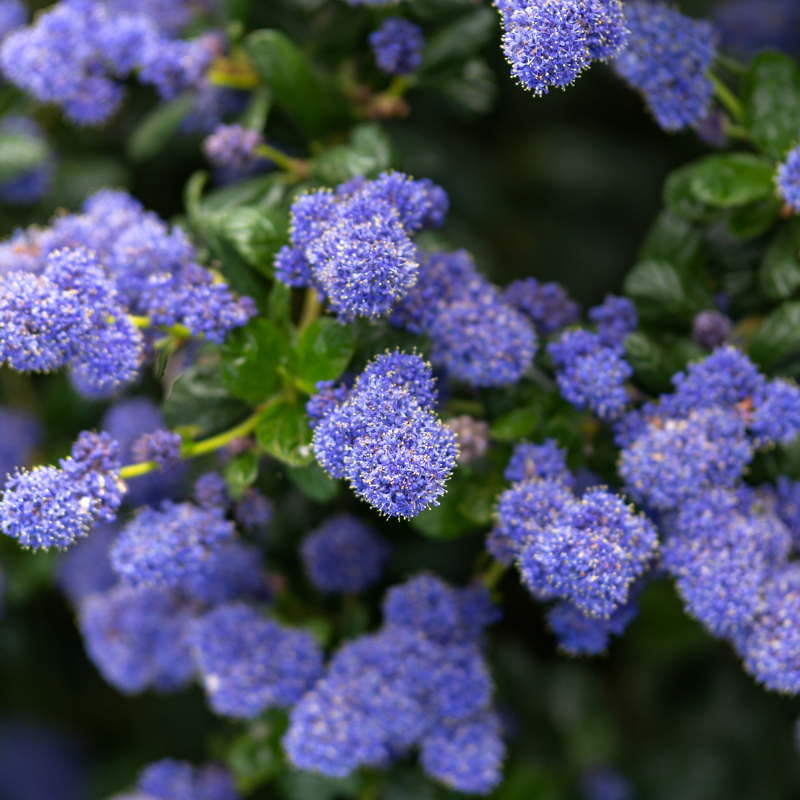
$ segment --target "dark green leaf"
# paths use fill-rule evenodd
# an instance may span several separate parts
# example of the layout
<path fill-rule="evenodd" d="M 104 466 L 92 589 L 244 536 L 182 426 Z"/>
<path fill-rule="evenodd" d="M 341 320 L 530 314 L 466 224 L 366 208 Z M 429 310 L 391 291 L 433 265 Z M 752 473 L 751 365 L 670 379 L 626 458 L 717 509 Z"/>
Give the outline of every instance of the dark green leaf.
<path fill-rule="evenodd" d="M 1 134 L 0 139 L 0 181 L 6 181 L 16 177 L 36 166 L 46 159 L 50 153 L 49 147 L 44 140 L 19 134 Z"/>
<path fill-rule="evenodd" d="M 758 237 L 764 234 L 776 223 L 782 204 L 778 198 L 773 195 L 762 200 L 734 209 L 730 218 L 730 228 L 732 233 L 742 239 L 749 239 Z"/>
<path fill-rule="evenodd" d="M 222 378 L 225 385 L 232 395 L 253 404 L 258 404 L 281 389 L 282 383 L 282 372 L 289 368 L 290 348 L 287 332 L 271 320 L 256 318 L 246 326 L 233 332 L 227 339 L 223 347 Z"/>
<path fill-rule="evenodd" d="M 444 496 L 439 499 L 439 505 L 430 507 L 420 512 L 417 516 L 410 519 L 411 526 L 419 532 L 431 538 L 444 541 L 458 538 L 469 531 L 481 526 L 482 522 L 477 524 L 463 515 L 460 507 L 467 494 L 472 488 L 459 472 L 456 472 L 449 482 Z"/>
<path fill-rule="evenodd" d="M 693 163 L 689 181 L 689 190 L 698 201 L 712 207 L 729 208 L 740 206 L 769 197 L 775 192 L 773 180 L 775 169 L 775 162 L 747 153 L 730 153 L 710 156 Z"/>
<path fill-rule="evenodd" d="M 782 159 L 788 149 L 797 141 L 800 128 L 800 72 L 794 61 L 782 53 L 773 51 L 761 53 L 752 61 L 742 86 L 742 101 L 745 114 L 745 123 L 755 144 L 764 152 L 776 159 Z"/>
<path fill-rule="evenodd" d="M 65 156 L 61 161 L 56 174 L 56 185 L 52 197 L 53 205 L 68 208 L 77 208 L 90 195 L 102 188 L 111 186 L 122 187 L 131 184 L 131 175 L 123 161 L 114 156 Z"/>
<path fill-rule="evenodd" d="M 769 246 L 762 261 L 759 276 L 760 288 L 767 297 L 777 300 L 782 300 L 791 296 L 800 286 L 800 222 L 795 220 L 781 227 Z"/>
<path fill-rule="evenodd" d="M 289 800 L 355 800 L 359 795 L 361 783 L 361 779 L 358 773 L 345 778 L 329 778 L 315 773 L 288 771 L 279 776 L 279 784 L 282 796 Z"/>
<path fill-rule="evenodd" d="M 682 269 L 688 269 L 697 264 L 702 254 L 703 237 L 701 231 L 688 220 L 670 211 L 663 211 L 648 232 L 639 254 L 639 261 L 666 261 Z"/>
<path fill-rule="evenodd" d="M 207 225 L 214 227 L 218 234 L 226 239 L 246 262 L 268 276 L 272 276 L 274 258 L 279 249 L 288 242 L 288 218 L 284 213 L 275 209 L 266 209 L 251 206 L 250 205 L 206 216 Z"/>
<path fill-rule="evenodd" d="M 277 30 L 258 30 L 245 38 L 245 47 L 255 66 L 273 93 L 277 103 L 311 136 L 320 136 L 325 130 L 327 113 L 333 90 L 317 76 L 302 51 L 283 33 Z"/>
<path fill-rule="evenodd" d="M 673 171 L 667 178 L 664 185 L 663 195 L 664 203 L 671 212 L 692 222 L 705 223 L 711 221 L 718 212 L 712 207 L 698 199 L 693 193 L 691 183 L 694 172 L 694 165 L 690 164 Z"/>
<path fill-rule="evenodd" d="M 662 391 L 669 387 L 669 379 L 672 374 L 671 364 L 663 348 L 641 331 L 636 331 L 628 336 L 625 341 L 626 359 L 630 365 L 634 369 L 635 377 L 649 388 L 658 391 Z"/>
<path fill-rule="evenodd" d="M 227 461 L 225 468 L 225 478 L 230 496 L 236 500 L 240 499 L 245 489 L 253 485 L 258 476 L 259 468 L 258 458 L 252 450 L 248 450 Z"/>
<path fill-rule="evenodd" d="M 311 162 L 311 172 L 314 177 L 327 184 L 335 185 L 360 175 L 372 178 L 391 167 L 393 159 L 393 149 L 391 141 L 381 127 L 373 123 L 358 125 L 353 131 L 349 144 L 331 148 Z"/>
<path fill-rule="evenodd" d="M 493 37 L 498 24 L 497 12 L 487 7 L 483 7 L 462 16 L 429 38 L 423 54 L 423 60 L 420 73 L 429 73 L 453 61 L 466 60 L 475 55 Z"/>
<path fill-rule="evenodd" d="M 460 109 L 473 114 L 484 114 L 491 110 L 497 93 L 496 77 L 494 71 L 483 59 L 477 58 L 469 61 L 465 64 L 460 76 L 456 77 L 448 77 L 436 82 L 435 86 Z"/>
<path fill-rule="evenodd" d="M 314 458 L 311 446 L 311 433 L 304 411 L 288 400 L 283 400 L 271 404 L 261 413 L 256 431 L 258 439 L 266 451 L 282 462 L 291 466 L 305 466 Z"/>
<path fill-rule="evenodd" d="M 164 414 L 167 425 L 171 429 L 188 426 L 196 427 L 199 435 L 208 436 L 226 430 L 244 419 L 249 413 L 248 407 L 232 396 L 223 384 L 219 364 L 208 362 L 191 367 L 182 374 L 173 385 L 171 392 L 164 405 Z"/>
<path fill-rule="evenodd" d="M 658 261 L 652 260 L 638 263 L 628 274 L 624 283 L 624 292 L 636 302 L 640 313 L 644 318 L 675 317 L 690 319 L 698 312 L 713 305 L 701 284 L 690 275 L 686 274 L 667 261 Z"/>
<path fill-rule="evenodd" d="M 189 112 L 194 101 L 194 95 L 186 94 L 171 102 L 158 106 L 145 116 L 133 131 L 127 143 L 127 153 L 129 158 L 134 161 L 145 161 L 157 155 L 176 134 L 183 120 Z"/>
<path fill-rule="evenodd" d="M 352 327 L 339 324 L 327 316 L 316 320 L 303 331 L 298 342 L 296 354 L 297 360 L 296 372 L 299 386 L 308 393 L 314 393 L 317 382 L 338 378 L 347 366 L 354 352 L 355 339 Z"/>
<path fill-rule="evenodd" d="M 490 435 L 493 440 L 504 442 L 512 442 L 531 434 L 538 424 L 541 418 L 541 408 L 537 403 L 513 411 L 496 420 L 491 426 Z"/>
<path fill-rule="evenodd" d="M 794 301 L 784 303 L 769 315 L 764 320 L 750 342 L 749 349 L 750 354 L 754 361 L 766 370 L 770 370 L 800 352 L 800 302 Z"/>
<path fill-rule="evenodd" d="M 287 187 L 280 174 L 274 172 L 242 180 L 230 185 L 216 189 L 206 194 L 202 199 L 202 212 L 209 212 L 230 210 L 245 205 L 258 205 L 262 207 L 273 207 L 278 205 L 284 197 Z"/>
<path fill-rule="evenodd" d="M 341 482 L 330 477 L 315 460 L 306 466 L 300 467 L 287 466 L 285 470 L 287 475 L 293 484 L 308 498 L 319 503 L 327 503 L 334 499 L 338 494 L 341 488 Z"/>
<path fill-rule="evenodd" d="M 279 281 L 274 281 L 270 290 L 267 312 L 268 317 L 279 326 L 287 327 L 289 322 L 291 309 L 291 288 Z"/>
<path fill-rule="evenodd" d="M 238 786 L 243 794 L 250 794 L 258 788 L 279 775 L 285 768 L 280 739 L 287 726 L 285 713 L 271 711 L 264 715 L 251 725 L 250 729 L 235 739 L 231 745 L 225 757 L 227 764 L 234 776 Z"/>

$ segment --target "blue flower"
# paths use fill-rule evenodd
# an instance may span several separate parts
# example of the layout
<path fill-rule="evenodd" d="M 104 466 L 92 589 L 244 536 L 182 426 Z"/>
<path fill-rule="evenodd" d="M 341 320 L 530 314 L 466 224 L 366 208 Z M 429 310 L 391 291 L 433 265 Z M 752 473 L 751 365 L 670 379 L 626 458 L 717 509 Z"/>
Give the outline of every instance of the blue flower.
<path fill-rule="evenodd" d="M 118 532 L 118 527 L 112 524 L 95 526 L 91 531 L 91 535 L 81 540 L 67 551 L 61 558 L 56 575 L 58 586 L 72 604 L 77 607 L 83 599 L 94 593 L 108 591 L 118 580 L 110 565 L 109 550 Z"/>
<path fill-rule="evenodd" d="M 234 513 L 236 520 L 246 528 L 251 529 L 266 526 L 270 521 L 273 514 L 273 504 L 271 500 L 263 495 L 257 487 L 248 487 L 243 493 L 235 508 Z"/>
<path fill-rule="evenodd" d="M 629 32 L 628 43 L 614 63 L 615 70 L 630 85 L 642 93 L 658 124 L 666 131 L 677 131 L 697 123 L 706 116 L 713 96 L 713 88 L 707 74 L 716 55 L 717 33 L 711 24 L 702 20 L 694 20 L 666 5 L 638 0 L 624 3 L 625 23 Z"/>
<path fill-rule="evenodd" d="M 716 310 L 706 310 L 700 312 L 694 317 L 692 327 L 692 338 L 694 342 L 710 351 L 727 344 L 732 328 L 732 322 L 728 317 Z"/>
<path fill-rule="evenodd" d="M 240 795 L 237 790 L 233 776 L 222 766 L 215 764 L 207 764 L 196 768 L 187 762 L 178 761 L 173 759 L 164 759 L 149 765 L 141 772 L 136 789 L 142 796 L 156 800 L 240 800 Z"/>
<path fill-rule="evenodd" d="M 309 422 L 309 427 L 313 430 L 321 420 L 325 418 L 329 413 L 344 402 L 348 395 L 348 388 L 343 384 L 338 384 L 332 380 L 327 381 L 321 381 L 316 384 L 316 392 L 312 394 L 306 404 L 306 412 Z"/>
<path fill-rule="evenodd" d="M 220 546 L 234 536 L 234 525 L 225 519 L 222 510 L 200 508 L 190 503 L 175 504 L 165 500 L 158 511 L 144 506 L 122 530 L 111 551 L 112 566 L 120 577 L 131 585 L 177 585 L 184 576 L 210 572 L 213 568 Z"/>
<path fill-rule="evenodd" d="M 638 604 L 633 596 L 637 592 L 632 588 L 627 602 L 616 609 L 608 619 L 586 616 L 572 602 L 562 601 L 555 603 L 547 615 L 548 625 L 556 637 L 559 649 L 570 656 L 590 656 L 602 654 L 608 647 L 611 635 L 621 636 L 630 622 L 634 619 L 638 612 Z"/>
<path fill-rule="evenodd" d="M 523 313 L 532 321 L 539 335 L 546 336 L 576 323 L 580 317 L 580 310 L 578 304 L 570 299 L 565 289 L 559 284 L 554 282 L 540 283 L 534 278 L 530 277 L 525 279 L 513 281 L 503 292 L 503 300 Z"/>
<path fill-rule="evenodd" d="M 588 315 L 590 320 L 597 324 L 599 337 L 602 344 L 607 347 L 616 347 L 622 345 L 627 335 L 635 330 L 638 324 L 638 317 L 634 303 L 630 299 L 609 294 L 602 304 L 591 309 Z"/>
<path fill-rule="evenodd" d="M 227 509 L 230 504 L 227 488 L 227 484 L 221 474 L 217 472 L 209 472 L 200 476 L 195 483 L 193 492 L 194 498 L 198 504 L 203 508 L 210 509 L 216 508 Z"/>
<path fill-rule="evenodd" d="M 358 518 L 348 514 L 342 514 L 330 518 L 317 530 L 308 535 L 302 543 L 300 552 L 306 574 L 313 585 L 323 593 L 360 592 L 380 581 L 386 563 L 390 555 L 389 546 Z"/>
<path fill-rule="evenodd" d="M 136 462 L 154 461 L 162 467 L 173 466 L 181 460 L 181 452 L 183 440 L 179 434 L 163 429 L 158 429 L 152 432 L 142 434 L 132 445 L 131 451 Z"/>
<path fill-rule="evenodd" d="M 776 183 L 779 194 L 792 209 L 796 212 L 800 211 L 800 146 L 795 146 L 786 156 L 784 160 L 779 166 L 776 175 Z"/>
<path fill-rule="evenodd" d="M 28 465 L 32 457 L 34 448 L 38 445 L 42 435 L 42 428 L 37 419 L 25 410 L 21 409 L 0 407 L 0 427 L 3 431 L 3 437 L 0 443 L 0 489 L 6 477 L 15 467 L 23 467 Z"/>
<path fill-rule="evenodd" d="M 239 603 L 219 607 L 197 620 L 191 627 L 191 641 L 194 654 L 210 706 L 216 713 L 235 718 L 253 718 L 269 708 L 288 708 L 294 705 L 322 674 L 322 651 L 309 633 L 282 627 L 264 617 L 255 609 Z"/>
<path fill-rule="evenodd" d="M 388 17 L 382 23 L 379 29 L 371 33 L 368 39 L 378 66 L 381 71 L 388 75 L 400 75 L 413 73 L 419 68 L 422 62 L 422 53 L 425 43 L 421 28 L 405 19 L 394 17 Z"/>
<path fill-rule="evenodd" d="M 555 439 L 547 439 L 540 445 L 533 444 L 525 441 L 518 442 L 515 446 L 511 457 L 503 474 L 505 479 L 511 483 L 531 480 L 535 478 L 560 482 L 569 488 L 573 485 L 574 479 L 566 464 L 567 452 L 564 448 L 560 448 Z"/>
<path fill-rule="evenodd" d="M 634 789 L 630 782 L 618 771 L 610 767 L 604 765 L 591 768 L 583 773 L 580 780 L 580 789 L 584 800 L 634 800 Z"/>

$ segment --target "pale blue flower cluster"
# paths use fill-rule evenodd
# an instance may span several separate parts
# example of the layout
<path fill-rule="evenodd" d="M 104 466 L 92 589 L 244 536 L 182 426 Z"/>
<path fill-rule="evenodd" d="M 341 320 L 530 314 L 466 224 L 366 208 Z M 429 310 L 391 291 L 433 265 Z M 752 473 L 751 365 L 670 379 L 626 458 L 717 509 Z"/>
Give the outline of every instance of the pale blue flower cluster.
<path fill-rule="evenodd" d="M 530 277 L 513 281 L 503 292 L 504 301 L 516 308 L 531 320 L 540 336 L 547 336 L 578 322 L 580 318 L 580 309 L 577 303 L 569 297 L 565 289 L 559 284 L 555 282 L 540 283 L 537 279 Z"/>
<path fill-rule="evenodd" d="M 340 185 L 335 192 L 323 189 L 301 195 L 293 204 L 291 212 L 290 244 L 281 249 L 275 261 L 276 278 L 291 286 L 313 286 L 327 297 L 330 307 L 343 322 L 361 316 L 373 318 L 387 314 L 393 305 L 409 291 L 416 281 L 419 267 L 417 251 L 410 237 L 419 231 L 442 223 L 447 207 L 446 195 L 428 181 L 415 181 L 402 173 L 387 172 L 372 182 L 358 177 Z"/>
<path fill-rule="evenodd" d="M 382 23 L 379 29 L 371 33 L 368 39 L 377 65 L 381 71 L 388 75 L 403 75 L 415 72 L 422 64 L 422 53 L 425 43 L 421 27 L 404 19 L 396 17 L 388 17 Z"/>
<path fill-rule="evenodd" d="M 154 461 L 162 467 L 174 467 L 181 459 L 181 451 L 183 440 L 179 434 L 163 429 L 158 429 L 152 432 L 144 433 L 134 441 L 131 449 L 135 462 L 142 462 Z"/>
<path fill-rule="evenodd" d="M 486 592 L 479 588 L 455 589 L 434 576 L 421 575 L 389 591 L 384 602 L 384 625 L 379 631 L 346 644 L 333 657 L 323 678 L 303 697 L 290 713 L 290 726 L 282 742 L 293 766 L 331 776 L 344 776 L 361 767 L 385 767 L 415 747 L 419 747 L 421 766 L 430 776 L 457 791 L 486 795 L 500 782 L 500 768 L 505 749 L 501 739 L 499 719 L 491 707 L 492 683 L 480 646 L 481 631 L 497 617 Z"/>
<path fill-rule="evenodd" d="M 196 767 L 186 762 L 169 759 L 165 759 L 148 765 L 142 770 L 131 798 L 140 797 L 156 800 L 240 800 L 240 795 L 236 788 L 233 776 L 221 765 L 211 763 Z"/>
<path fill-rule="evenodd" d="M 436 395 L 431 367 L 418 356 L 395 351 L 378 357 L 369 364 L 343 403 L 328 406 L 324 416 L 316 421 L 313 444 L 318 463 L 334 478 L 347 478 L 357 495 L 387 516 L 412 517 L 431 504 L 437 504 L 456 461 L 457 451 L 454 434 L 436 417 L 432 410 Z"/>

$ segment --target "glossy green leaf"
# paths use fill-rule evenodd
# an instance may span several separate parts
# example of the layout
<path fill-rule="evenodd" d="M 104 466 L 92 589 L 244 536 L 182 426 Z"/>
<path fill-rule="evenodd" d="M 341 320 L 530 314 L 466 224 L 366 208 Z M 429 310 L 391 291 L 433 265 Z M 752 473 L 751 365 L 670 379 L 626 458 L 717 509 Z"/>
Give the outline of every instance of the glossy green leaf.
<path fill-rule="evenodd" d="M 239 400 L 232 396 L 223 383 L 219 364 L 212 362 L 205 363 L 201 363 L 186 370 L 173 385 L 171 392 L 164 405 L 164 415 L 167 426 L 171 429 L 190 426 L 196 429 L 199 435 L 206 436 L 221 432 L 233 426 L 244 419 L 249 414 L 249 408 Z"/>
<path fill-rule="evenodd" d="M 326 123 L 326 112 L 329 102 L 326 96 L 330 90 L 316 74 L 301 49 L 281 31 L 266 29 L 253 32 L 245 38 L 245 48 L 257 69 L 273 93 L 276 101 L 309 135 L 318 136 L 323 133 Z"/>
<path fill-rule="evenodd" d="M 429 38 L 423 53 L 423 62 L 420 70 L 421 74 L 430 73 L 450 62 L 468 59 L 476 54 L 494 35 L 498 25 L 497 12 L 487 7 L 481 7 L 472 12 L 461 16 Z"/>
<path fill-rule="evenodd" d="M 730 221 L 730 229 L 733 234 L 743 239 L 749 239 L 758 237 L 764 234 L 777 222 L 782 203 L 774 194 L 759 201 L 734 209 L 731 214 Z"/>
<path fill-rule="evenodd" d="M 800 222 L 795 220 L 782 226 L 768 247 L 761 264 L 759 280 L 761 290 L 767 297 L 777 300 L 783 300 L 791 296 L 800 286 Z"/>
<path fill-rule="evenodd" d="M 185 94 L 168 103 L 158 106 L 141 120 L 129 138 L 127 145 L 127 155 L 132 161 L 143 162 L 159 154 L 178 131 L 182 122 L 189 112 L 194 101 L 194 94 Z"/>
<path fill-rule="evenodd" d="M 338 378 L 347 366 L 354 352 L 355 340 L 353 328 L 348 325 L 342 325 L 327 316 L 316 320 L 303 331 L 298 342 L 296 353 L 297 362 L 296 371 L 299 386 L 307 393 L 314 393 L 317 382 Z"/>
<path fill-rule="evenodd" d="M 624 283 L 624 292 L 635 301 L 640 314 L 645 318 L 676 317 L 690 320 L 697 312 L 713 305 L 707 293 L 699 282 L 667 261 L 650 260 L 638 263 L 628 274 Z"/>
<path fill-rule="evenodd" d="M 226 463 L 224 473 L 229 495 L 236 500 L 241 498 L 245 489 L 249 488 L 256 481 L 259 471 L 259 462 L 255 453 L 250 449 L 232 458 Z"/>
<path fill-rule="evenodd" d="M 749 352 L 753 360 L 765 370 L 771 370 L 782 362 L 800 354 L 800 301 L 786 302 L 766 317 L 750 342 Z"/>
<path fill-rule="evenodd" d="M 207 223 L 215 228 L 219 235 L 227 239 L 243 259 L 249 264 L 268 276 L 272 276 L 274 258 L 280 248 L 288 242 L 288 218 L 286 214 L 275 209 L 266 209 L 250 206 L 246 206 L 207 216 Z"/>
<path fill-rule="evenodd" d="M 680 268 L 687 269 L 698 263 L 702 255 L 703 236 L 701 230 L 685 218 L 668 210 L 662 212 L 648 232 L 639 254 L 639 261 L 660 260 L 666 261 Z"/>
<path fill-rule="evenodd" d="M 775 170 L 775 162 L 747 153 L 730 153 L 710 156 L 694 163 L 689 178 L 689 190 L 698 201 L 712 207 L 729 208 L 740 206 L 769 197 L 774 193 L 773 177 Z"/>
<path fill-rule="evenodd" d="M 375 177 L 381 172 L 387 170 L 392 164 L 394 154 L 391 141 L 381 127 L 373 123 L 366 123 L 353 129 L 349 144 L 330 148 L 310 163 L 311 174 L 317 179 L 327 184 L 336 185 L 356 176 Z"/>
<path fill-rule="evenodd" d="M 254 405 L 263 401 L 281 389 L 284 372 L 289 369 L 291 354 L 287 331 L 271 320 L 256 318 L 227 337 L 223 350 L 222 367 L 222 378 L 225 386 L 232 395 Z"/>
<path fill-rule="evenodd" d="M 692 181 L 694 174 L 694 164 L 689 164 L 678 169 L 669 174 L 664 184 L 663 193 L 663 200 L 668 210 L 674 214 L 696 223 L 708 223 L 720 212 L 696 197 L 692 190 Z"/>
<path fill-rule="evenodd" d="M 511 411 L 493 422 L 490 429 L 490 435 L 493 440 L 504 442 L 512 442 L 530 435 L 535 429 L 541 419 L 542 413 L 538 403 Z"/>
<path fill-rule="evenodd" d="M 651 338 L 641 331 L 635 331 L 628 336 L 625 341 L 626 359 L 634 371 L 636 379 L 654 391 L 663 391 L 669 387 L 669 379 L 672 373 L 671 364 L 664 349 Z"/>
<path fill-rule="evenodd" d="M 309 464 L 313 458 L 311 443 L 312 436 L 304 410 L 288 400 L 283 400 L 271 404 L 261 413 L 256 431 L 257 438 L 266 451 L 280 461 L 291 466 L 303 466 Z"/>
<path fill-rule="evenodd" d="M 297 467 L 287 466 L 285 471 L 290 480 L 302 494 L 314 501 L 320 503 L 326 503 L 331 501 L 339 494 L 341 487 L 341 481 L 331 478 L 315 460 L 305 466 Z"/>
<path fill-rule="evenodd" d="M 784 54 L 774 51 L 760 53 L 750 65 L 742 86 L 742 101 L 745 114 L 745 124 L 754 142 L 759 149 L 776 159 L 782 159 L 788 149 L 797 141 L 800 128 L 800 71 L 794 61 Z"/>

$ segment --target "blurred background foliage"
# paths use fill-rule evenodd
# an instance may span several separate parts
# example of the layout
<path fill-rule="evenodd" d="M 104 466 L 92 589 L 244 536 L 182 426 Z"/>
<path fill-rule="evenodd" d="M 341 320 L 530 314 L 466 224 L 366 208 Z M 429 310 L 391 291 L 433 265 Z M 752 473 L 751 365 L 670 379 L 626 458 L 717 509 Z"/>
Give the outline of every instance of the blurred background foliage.
<path fill-rule="evenodd" d="M 600 301 L 606 292 L 619 290 L 662 203 L 663 179 L 675 168 L 710 151 L 691 133 L 668 137 L 650 120 L 639 98 L 602 66 L 595 66 L 568 90 L 536 99 L 512 82 L 499 45 L 501 28 L 494 16 L 460 38 L 468 57 L 442 65 L 407 94 L 410 116 L 382 124 L 396 148 L 397 167 L 443 185 L 451 197 L 451 215 L 440 237 L 451 246 L 471 249 L 480 267 L 500 285 L 527 275 L 561 282 L 584 307 Z M 800 760 L 792 736 L 800 701 L 766 694 L 745 675 L 728 645 L 711 640 L 684 612 L 668 580 L 653 581 L 643 595 L 639 617 L 603 658 L 573 661 L 558 654 L 539 607 L 511 573 L 500 584 L 506 618 L 490 632 L 490 658 L 511 737 L 506 780 L 493 796 L 501 800 L 558 800 L 576 797 L 580 773 L 596 764 L 613 763 L 635 784 L 637 797 L 658 800 L 767 800 L 800 797 Z M 99 800 L 128 786 L 143 763 L 167 756 L 202 761 L 209 752 L 226 756 L 242 779 L 251 776 L 256 798 L 425 800 L 453 795 L 423 779 L 411 762 L 395 767 L 376 796 L 368 779 L 337 782 L 283 772 L 279 780 L 263 782 L 281 768 L 273 730 L 263 720 L 247 729 L 211 716 L 197 687 L 176 696 L 123 697 L 103 681 L 86 658 L 68 606 L 51 584 L 56 554 L 30 555 L 10 541 L 1 541 L 0 560 L 8 577 L 5 614 L 0 626 L 0 800 Z M 88 194 L 103 186 L 126 186 L 149 207 L 168 219 L 184 213 L 183 192 L 188 177 L 205 166 L 198 136 L 173 136 L 157 154 L 144 159 L 134 144 L 138 125 L 158 104 L 154 93 L 131 82 L 124 110 L 103 130 L 79 130 L 63 123 L 55 109 L 38 113 L 59 158 L 54 192 L 41 205 L 23 212 L 0 209 L 0 228 L 5 237 L 17 226 L 45 222 L 59 207 L 74 211 Z M 284 31 L 321 64 L 336 64 L 344 52 L 367 53 L 366 38 L 380 14 L 331 0 L 230 0 L 231 17 L 247 19 L 248 30 L 273 26 Z M 105 407 L 78 399 L 63 375 L 26 378 L 1 371 L 0 392 L 5 403 L 34 405 L 47 427 L 48 460 L 63 454 L 78 431 L 97 425 Z M 277 504 L 266 545 L 270 565 L 300 582 L 296 543 L 327 511 L 298 489 L 309 477 L 268 463 L 258 483 Z M 396 545 L 390 581 L 427 567 L 454 581 L 466 581 L 483 544 L 485 525 L 454 541 L 435 540 L 403 523 L 371 520 Z M 57 760 L 26 765 L 2 736 L 10 720 L 28 720 L 30 737 L 63 736 L 50 742 L 53 753 L 70 749 L 71 778 L 48 788 L 46 776 L 58 773 Z M 412 0 L 408 7 L 431 35 L 487 7 L 471 0 Z M 378 593 L 347 609 L 334 604 L 318 608 L 319 623 L 354 634 L 377 622 Z M 268 131 L 282 147 L 305 156 L 305 141 L 290 119 L 275 109 Z M 28 769 L 29 795 L 12 794 L 2 779 L 3 770 Z M 698 16 L 710 13 L 713 4 L 684 1 L 681 10 Z M 346 491 L 333 500 L 334 509 L 364 508 Z M 159 397 L 160 388 L 153 380 L 135 391 Z M 16 102 L 7 88 L 0 90 L 0 103 Z M 200 472 L 214 462 L 193 465 Z"/>

